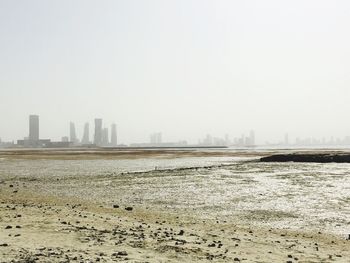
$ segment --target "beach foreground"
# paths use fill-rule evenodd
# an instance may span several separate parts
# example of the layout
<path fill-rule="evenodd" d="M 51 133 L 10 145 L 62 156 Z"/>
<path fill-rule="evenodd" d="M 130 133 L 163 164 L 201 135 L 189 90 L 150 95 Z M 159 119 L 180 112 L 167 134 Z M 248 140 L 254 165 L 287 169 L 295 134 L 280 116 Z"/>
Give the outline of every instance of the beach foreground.
<path fill-rule="evenodd" d="M 152 203 L 129 201 L 134 199 L 117 199 L 113 202 L 94 197 L 90 199 L 78 194 L 69 194 L 72 177 L 49 179 L 55 183 L 39 177 L 20 177 L 2 176 L 0 185 L 0 262 L 117 262 L 121 261 L 136 262 L 289 262 L 349 262 L 350 254 L 349 248 L 350 242 L 346 238 L 317 228 L 291 229 L 251 224 L 249 220 L 239 217 L 226 216 L 207 217 L 165 206 L 153 206 Z M 90 176 L 85 179 L 98 185 L 101 179 Z M 108 191 L 105 195 L 112 195 Z"/>

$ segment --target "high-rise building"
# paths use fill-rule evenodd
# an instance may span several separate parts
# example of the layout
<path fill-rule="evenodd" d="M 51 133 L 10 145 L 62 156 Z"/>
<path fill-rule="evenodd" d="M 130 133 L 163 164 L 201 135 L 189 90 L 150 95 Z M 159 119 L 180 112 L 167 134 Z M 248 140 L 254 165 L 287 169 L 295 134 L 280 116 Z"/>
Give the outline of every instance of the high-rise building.
<path fill-rule="evenodd" d="M 117 128 L 115 123 L 113 123 L 111 127 L 111 146 L 115 147 L 116 145 L 117 147 Z"/>
<path fill-rule="evenodd" d="M 85 123 L 84 127 L 84 131 L 82 139 L 82 144 L 88 144 L 90 143 L 89 139 L 90 141 L 89 134 L 89 123 Z"/>
<path fill-rule="evenodd" d="M 225 138 L 224 141 L 225 139 L 225 144 L 226 146 L 230 145 L 231 141 L 230 143 L 230 138 L 228 134 L 225 134 Z"/>
<path fill-rule="evenodd" d="M 102 142 L 102 119 L 96 118 L 95 121 L 95 127 L 94 140 L 94 144 L 97 146 L 101 146 Z"/>
<path fill-rule="evenodd" d="M 207 134 L 203 141 L 203 145 L 207 146 L 211 146 L 213 143 L 213 137 L 209 134 Z"/>
<path fill-rule="evenodd" d="M 288 133 L 286 133 L 284 139 L 284 143 L 285 145 L 289 145 L 289 137 Z"/>
<path fill-rule="evenodd" d="M 102 131 L 102 146 L 108 146 L 109 144 L 108 132 L 108 128 L 104 128 Z"/>
<path fill-rule="evenodd" d="M 249 139 L 249 144 L 251 145 L 255 145 L 255 133 L 252 129 L 250 132 Z"/>
<path fill-rule="evenodd" d="M 77 143 L 77 139 L 76 135 L 75 124 L 72 122 L 70 122 L 70 140 L 73 144 Z"/>
<path fill-rule="evenodd" d="M 39 116 L 37 115 L 30 115 L 29 118 L 29 140 L 32 141 L 39 141 Z"/>
<path fill-rule="evenodd" d="M 161 144 L 162 142 L 162 133 L 158 132 L 160 133 L 154 133 L 150 135 L 150 143 L 153 144 Z"/>

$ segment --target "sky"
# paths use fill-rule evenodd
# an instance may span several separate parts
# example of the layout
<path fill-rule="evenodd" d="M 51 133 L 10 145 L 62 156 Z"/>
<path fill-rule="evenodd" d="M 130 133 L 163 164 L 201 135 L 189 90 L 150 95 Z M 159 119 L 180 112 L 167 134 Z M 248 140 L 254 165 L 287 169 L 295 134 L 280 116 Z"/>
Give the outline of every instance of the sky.
<path fill-rule="evenodd" d="M 282 140 L 287 131 L 291 137 L 324 137 L 337 136 L 342 137 L 350 135 L 350 33 L 350 0 L 296 0 L 292 1 L 270 0 L 218 0 L 94 0 L 0 0 L 0 138 L 4 141 L 16 140 L 28 136 L 28 115 L 35 114 L 40 115 L 40 137 L 58 140 L 69 134 L 69 121 L 75 122 L 78 136 L 82 136 L 84 122 L 89 122 L 93 136 L 93 118 L 103 118 L 105 127 L 109 127 L 113 122 L 117 123 L 119 143 L 146 142 L 152 132 L 162 132 L 164 141 L 187 140 L 194 143 L 208 134 L 223 137 L 226 133 L 235 138 L 254 129 L 258 143 Z"/>

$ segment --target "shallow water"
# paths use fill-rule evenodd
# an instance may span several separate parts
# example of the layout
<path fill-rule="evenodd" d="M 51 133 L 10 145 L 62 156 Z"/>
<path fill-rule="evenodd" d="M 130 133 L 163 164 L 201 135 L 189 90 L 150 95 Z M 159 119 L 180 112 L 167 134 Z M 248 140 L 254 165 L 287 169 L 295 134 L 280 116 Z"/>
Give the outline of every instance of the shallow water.
<path fill-rule="evenodd" d="M 344 235 L 350 234 L 350 164 L 265 163 L 259 163 L 253 158 L 209 157 L 199 157 L 197 158 L 105 160 L 0 160 L 0 180 L 16 180 L 21 181 L 43 192 L 61 196 L 72 196 L 105 203 L 107 205 L 114 203 L 126 204 L 181 214 L 186 213 L 202 220 L 211 219 L 240 223 L 310 231 L 314 230 Z M 176 169 L 185 167 L 198 167 L 195 169 Z M 197 168 L 205 166 L 215 166 L 211 168 Z M 224 163 L 226 166 L 216 166 Z"/>

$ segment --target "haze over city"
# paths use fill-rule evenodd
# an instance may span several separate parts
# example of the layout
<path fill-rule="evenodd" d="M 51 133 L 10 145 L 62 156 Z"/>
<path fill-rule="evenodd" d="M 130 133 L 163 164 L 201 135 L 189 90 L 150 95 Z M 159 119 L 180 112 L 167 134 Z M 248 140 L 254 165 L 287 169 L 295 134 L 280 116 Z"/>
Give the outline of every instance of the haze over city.
<path fill-rule="evenodd" d="M 0 262 L 53 262 L 150 262 L 196 263 L 269 262 L 350 262 L 350 102 L 350 1 L 342 0 L 166 0 L 0 0 Z"/>
<path fill-rule="evenodd" d="M 291 137 L 344 137 L 350 135 L 350 124 L 348 120 L 350 87 L 350 37 L 348 33 L 350 22 L 350 3 L 346 1 L 198 1 L 0 1 L 0 112 L 0 136 L 3 141 L 12 141 L 28 136 L 28 114 L 39 114 L 41 137 L 57 140 L 69 135 L 69 123 L 74 121 L 77 131 L 77 136 L 81 139 L 85 122 L 90 122 L 91 128 L 95 118 L 102 118 L 109 126 L 115 122 L 118 126 L 118 143 L 146 142 L 152 132 L 161 132 L 165 141 L 187 140 L 192 144 L 210 134 L 221 137 L 227 134 L 235 138 L 255 130 L 258 143 L 281 141 L 287 131 Z"/>

